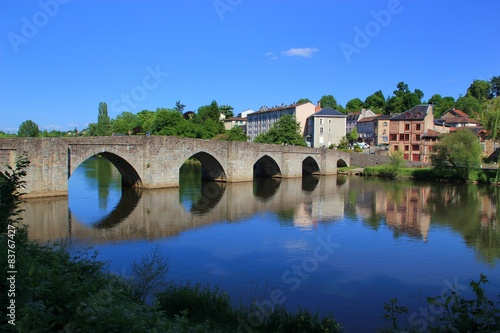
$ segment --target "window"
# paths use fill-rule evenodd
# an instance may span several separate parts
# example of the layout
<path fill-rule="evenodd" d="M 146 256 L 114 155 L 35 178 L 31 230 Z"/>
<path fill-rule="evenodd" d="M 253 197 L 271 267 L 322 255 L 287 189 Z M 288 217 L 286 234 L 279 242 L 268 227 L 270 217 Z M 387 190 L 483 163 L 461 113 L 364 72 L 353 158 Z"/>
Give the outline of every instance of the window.
<path fill-rule="evenodd" d="M 399 136 L 399 140 L 402 141 L 404 141 L 404 134 L 400 134 Z"/>
<path fill-rule="evenodd" d="M 409 134 L 405 134 L 405 141 L 409 141 L 410 137 Z"/>
<path fill-rule="evenodd" d="M 329 122 L 330 125 L 332 122 L 332 120 L 330 118 L 328 122 Z"/>
<path fill-rule="evenodd" d="M 324 124 L 323 123 L 323 119 L 321 117 L 320 119 L 320 125 Z"/>
<path fill-rule="evenodd" d="M 390 139 L 389 137 L 390 141 L 397 141 L 397 134 L 390 134 Z"/>
<path fill-rule="evenodd" d="M 405 131 L 409 131 L 410 129 L 410 124 L 405 124 Z"/>
<path fill-rule="evenodd" d="M 409 151 L 409 145 L 405 145 L 404 148 L 405 151 Z"/>
<path fill-rule="evenodd" d="M 328 128 L 328 133 L 331 133 L 331 128 Z"/>
<path fill-rule="evenodd" d="M 415 139 L 416 141 L 420 141 L 421 140 L 421 136 L 417 134 L 415 137 Z"/>
<path fill-rule="evenodd" d="M 383 126 L 387 126 L 389 124 L 387 122 L 383 122 Z"/>
<path fill-rule="evenodd" d="M 394 151 L 398 151 L 399 149 L 398 145 L 395 145 L 394 147 Z"/>
<path fill-rule="evenodd" d="M 421 130 L 421 124 L 416 124 L 416 130 L 419 131 Z"/>
<path fill-rule="evenodd" d="M 324 128 L 322 127 L 320 127 L 320 134 L 323 134 L 324 132 Z"/>
<path fill-rule="evenodd" d="M 414 151 L 418 151 L 419 149 L 419 145 L 412 145 L 412 150 Z"/>

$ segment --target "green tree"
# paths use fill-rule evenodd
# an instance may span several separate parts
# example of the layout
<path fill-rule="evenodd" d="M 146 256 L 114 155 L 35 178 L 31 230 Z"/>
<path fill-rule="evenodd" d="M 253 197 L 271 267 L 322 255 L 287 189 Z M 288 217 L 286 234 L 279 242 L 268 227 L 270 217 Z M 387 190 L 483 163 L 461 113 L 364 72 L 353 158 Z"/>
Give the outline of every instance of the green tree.
<path fill-rule="evenodd" d="M 434 115 L 437 119 L 438 118 L 443 114 L 450 109 L 453 109 L 455 106 L 455 100 L 454 98 L 449 96 L 443 97 L 439 94 L 434 94 L 428 101 L 429 104 L 433 103 L 433 109 Z"/>
<path fill-rule="evenodd" d="M 234 109 L 232 106 L 228 105 L 221 105 L 219 108 L 220 112 L 225 116 L 225 119 L 233 118 L 234 116 Z"/>
<path fill-rule="evenodd" d="M 295 103 L 298 104 L 304 104 L 310 102 L 308 103 L 312 103 L 310 99 L 306 98 L 302 98 L 300 99 Z"/>
<path fill-rule="evenodd" d="M 490 79 L 491 88 L 491 92 L 494 98 L 495 97 L 500 97 L 500 76 L 495 76 Z"/>
<path fill-rule="evenodd" d="M 489 81 L 481 80 L 474 80 L 473 82 L 468 89 L 466 94 L 475 98 L 481 103 L 492 97 L 491 87 L 491 83 Z"/>
<path fill-rule="evenodd" d="M 219 134 L 223 134 L 225 130 L 224 125 L 221 119 L 221 111 L 215 99 L 210 105 L 201 106 L 197 111 L 196 115 L 194 115 L 193 120 L 196 123 L 204 127 L 203 138 L 211 138 Z"/>
<path fill-rule="evenodd" d="M 135 127 L 139 126 L 138 117 L 137 115 L 130 112 L 123 112 L 116 117 L 116 118 L 111 121 L 112 127 L 112 132 L 115 133 L 127 134 L 132 131 Z"/>
<path fill-rule="evenodd" d="M 470 116 L 474 116 L 481 113 L 482 108 L 481 103 L 474 97 L 470 95 L 466 95 L 459 98 L 456 103 L 456 108 L 464 112 Z"/>
<path fill-rule="evenodd" d="M 397 85 L 397 89 L 393 91 L 394 96 L 389 97 L 387 101 L 386 110 L 385 110 L 387 114 L 396 113 L 401 113 L 406 111 L 417 105 L 421 104 L 421 100 L 425 94 L 419 89 L 415 89 L 412 93 L 409 89 L 408 84 L 400 81 Z"/>
<path fill-rule="evenodd" d="M 401 172 L 401 169 L 406 166 L 407 162 L 404 158 L 404 155 L 402 151 L 393 151 L 389 158 L 389 164 L 387 170 L 387 172 L 389 176 L 394 178 L 398 177 Z"/>
<path fill-rule="evenodd" d="M 98 120 L 96 124 L 89 124 L 89 131 L 90 135 L 95 136 L 110 136 L 112 133 L 112 129 L 110 117 L 108 115 L 107 104 L 100 101 L 98 109 Z"/>
<path fill-rule="evenodd" d="M 221 135 L 220 139 L 226 141 L 236 141 L 245 142 L 248 140 L 248 136 L 244 133 L 243 129 L 239 126 L 235 126 L 230 130 L 226 131 L 226 133 Z"/>
<path fill-rule="evenodd" d="M 383 91 L 379 90 L 365 99 L 364 106 L 365 108 L 370 109 L 377 113 L 383 112 L 385 111 L 386 103 L 385 97 L 382 92 Z"/>
<path fill-rule="evenodd" d="M 340 150 L 344 151 L 348 151 L 349 147 L 349 138 L 348 140 L 347 136 L 342 136 L 340 141 L 339 142 L 338 146 L 337 144 L 337 149 Z"/>
<path fill-rule="evenodd" d="M 160 135 L 164 135 L 175 136 L 179 134 L 178 130 L 181 122 L 185 121 L 181 114 L 177 111 L 163 108 L 158 108 L 155 114 L 151 129 L 152 134 Z"/>
<path fill-rule="evenodd" d="M 306 146 L 306 143 L 300 132 L 300 124 L 293 115 L 285 114 L 273 124 L 271 128 L 267 132 L 259 134 L 254 140 L 254 142 L 259 143 L 286 144 L 293 145 Z"/>
<path fill-rule="evenodd" d="M 487 104 L 486 110 L 484 118 L 483 125 L 488 132 L 491 139 L 496 143 L 500 137 L 500 97 L 496 97 Z M 499 179 L 500 175 L 499 173 L 500 169 L 498 167 L 495 178 L 495 182 L 497 183 Z M 497 163 L 498 161 L 498 154 L 497 156 Z"/>
<path fill-rule="evenodd" d="M 358 98 L 354 98 L 347 102 L 345 109 L 348 112 L 356 112 L 361 110 L 364 104 L 362 100 Z"/>
<path fill-rule="evenodd" d="M 175 110 L 181 113 L 183 113 L 183 109 L 184 111 L 185 105 L 183 104 L 181 104 L 180 100 L 178 101 L 176 101 Z"/>
<path fill-rule="evenodd" d="M 148 110 L 143 110 L 136 114 L 138 115 L 137 116 L 138 126 L 140 126 L 144 132 L 151 132 L 152 130 L 154 120 L 155 116 L 155 112 Z"/>
<path fill-rule="evenodd" d="M 473 132 L 467 129 L 461 129 L 453 133 L 445 135 L 441 138 L 440 142 L 435 145 L 435 153 L 431 157 L 431 162 L 434 169 L 438 172 L 447 173 L 451 167 L 462 180 L 469 180 L 472 171 L 480 166 L 480 160 L 482 149 L 478 138 Z"/>
<path fill-rule="evenodd" d="M 333 95 L 325 95 L 321 97 L 320 102 L 322 108 L 331 108 L 339 111 L 341 110 L 338 110 L 339 106 L 336 100 Z"/>
<path fill-rule="evenodd" d="M 358 132 L 356 127 L 354 127 L 352 131 L 348 134 L 347 138 L 352 142 L 357 140 L 359 136 Z"/>
<path fill-rule="evenodd" d="M 34 121 L 30 120 L 25 120 L 19 127 L 18 132 L 18 136 L 21 137 L 36 137 L 40 136 L 40 131 L 38 126 Z"/>

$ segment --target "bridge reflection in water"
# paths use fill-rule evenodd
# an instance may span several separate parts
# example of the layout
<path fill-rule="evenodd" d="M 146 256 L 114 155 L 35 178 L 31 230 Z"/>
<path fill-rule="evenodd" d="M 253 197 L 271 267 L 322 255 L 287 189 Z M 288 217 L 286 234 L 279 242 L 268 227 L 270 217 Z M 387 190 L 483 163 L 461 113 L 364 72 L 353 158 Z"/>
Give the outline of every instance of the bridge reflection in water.
<path fill-rule="evenodd" d="M 217 223 L 235 223 L 261 213 L 271 212 L 287 217 L 286 223 L 302 228 L 315 228 L 318 223 L 331 223 L 342 220 L 359 221 L 375 230 L 385 225 L 393 231 L 395 237 L 405 235 L 428 242 L 431 223 L 447 225 L 460 232 L 468 244 L 476 249 L 489 263 L 500 257 L 500 249 L 495 245 L 499 237 L 498 191 L 487 188 L 434 184 L 389 183 L 382 180 L 357 177 L 329 176 L 309 176 L 302 179 L 282 179 L 260 178 L 253 182 L 228 184 L 216 182 L 199 182 L 198 189 L 187 195 L 181 193 L 182 189 L 138 190 L 128 189 L 122 193 L 121 199 L 111 211 L 96 221 L 89 222 L 81 219 L 68 208 L 68 199 L 63 197 L 31 199 L 24 203 L 23 222 L 29 225 L 29 234 L 32 239 L 44 242 L 62 239 L 70 242 L 82 239 L 91 244 L 128 240 L 151 240 L 174 236 L 186 231 Z M 186 206 L 187 197 L 193 200 Z"/>
<path fill-rule="evenodd" d="M 324 177 L 324 181 L 332 186 L 324 185 L 322 190 L 315 188 L 319 183 L 319 177 L 310 176 L 304 179 L 292 179 L 288 180 L 265 178 L 259 178 L 252 182 L 229 184 L 217 182 L 201 182 L 197 200 L 187 208 L 180 199 L 179 189 L 140 190 L 128 188 L 124 189 L 120 200 L 113 210 L 100 219 L 89 224 L 88 221 L 81 221 L 68 207 L 68 198 L 29 199 L 24 204 L 23 220 L 29 225 L 30 237 L 42 242 L 60 239 L 73 239 L 84 238 L 92 243 L 136 239 L 155 239 L 177 235 L 184 231 L 220 222 L 236 222 L 248 216 L 267 211 L 300 210 L 304 203 L 315 208 L 314 212 L 322 211 L 322 216 L 310 216 L 309 220 L 340 218 L 343 214 L 343 199 L 336 192 L 336 177 Z M 329 202 L 322 200 L 326 188 L 330 189 Z M 300 225 L 304 225 L 304 216 L 300 215 Z M 325 207 L 316 207 L 321 204 Z"/>

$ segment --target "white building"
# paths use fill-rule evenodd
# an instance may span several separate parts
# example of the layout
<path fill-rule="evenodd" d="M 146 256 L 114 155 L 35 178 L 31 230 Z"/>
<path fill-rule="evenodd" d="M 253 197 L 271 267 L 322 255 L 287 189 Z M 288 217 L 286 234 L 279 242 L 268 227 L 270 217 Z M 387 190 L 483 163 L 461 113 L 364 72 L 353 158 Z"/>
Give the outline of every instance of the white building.
<path fill-rule="evenodd" d="M 327 147 L 333 144 L 338 145 L 342 137 L 346 135 L 346 121 L 347 115 L 344 114 L 336 110 L 329 108 L 324 108 L 308 117 L 307 120 L 307 124 L 305 136 L 308 146 L 313 147 L 321 147 L 325 146 Z"/>
<path fill-rule="evenodd" d="M 315 112 L 317 108 L 314 104 L 309 102 L 301 104 L 296 104 L 277 106 L 271 108 L 263 107 L 258 111 L 247 114 L 247 134 L 252 142 L 259 134 L 267 132 L 280 117 L 286 114 L 294 115 L 300 126 L 300 131 L 301 135 L 304 135 L 304 130 L 306 123 L 306 119 Z"/>

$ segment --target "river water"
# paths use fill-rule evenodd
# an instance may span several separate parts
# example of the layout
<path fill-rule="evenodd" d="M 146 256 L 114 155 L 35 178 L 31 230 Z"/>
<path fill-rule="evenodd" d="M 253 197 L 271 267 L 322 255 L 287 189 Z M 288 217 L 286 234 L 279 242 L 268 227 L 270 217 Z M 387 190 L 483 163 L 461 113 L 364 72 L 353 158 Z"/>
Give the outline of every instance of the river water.
<path fill-rule="evenodd" d="M 69 180 L 69 197 L 30 200 L 25 203 L 24 221 L 30 225 L 30 237 L 41 242 L 63 239 L 74 252 L 90 247 L 99 253 L 98 259 L 108 261 L 110 271 L 127 276 L 131 273 L 130 264 L 157 246 L 170 262 L 169 280 L 199 282 L 218 286 L 229 293 L 240 303 L 254 298 L 262 307 L 277 302 L 292 310 L 304 308 L 323 314 L 332 313 L 348 332 L 369 332 L 385 326 L 383 304 L 396 297 L 399 305 L 409 306 L 409 314 L 405 321 L 410 327 L 423 328 L 433 320 L 426 303 L 426 296 L 438 296 L 445 291 L 455 290 L 467 297 L 471 296 L 470 279 L 478 280 L 480 272 L 488 276 L 487 292 L 494 299 L 500 292 L 500 189 L 492 187 L 388 180 L 350 176 L 306 177 L 302 179 L 261 179 L 248 183 L 227 184 L 201 181 L 199 165 L 185 165 L 181 170 L 181 188 L 141 191 L 121 188 L 121 175 L 106 159 L 93 157 L 79 166 Z"/>

